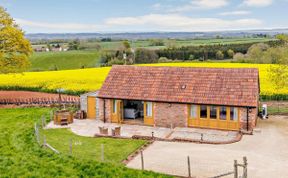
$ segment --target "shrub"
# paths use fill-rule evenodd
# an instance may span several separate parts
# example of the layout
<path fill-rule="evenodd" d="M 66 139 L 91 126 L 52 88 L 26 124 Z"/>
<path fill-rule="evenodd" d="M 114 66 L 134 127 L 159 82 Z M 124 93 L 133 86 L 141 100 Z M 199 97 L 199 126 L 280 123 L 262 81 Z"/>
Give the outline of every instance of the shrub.
<path fill-rule="evenodd" d="M 220 60 L 224 59 L 224 55 L 222 51 L 221 52 L 220 50 L 216 52 L 216 59 Z"/>

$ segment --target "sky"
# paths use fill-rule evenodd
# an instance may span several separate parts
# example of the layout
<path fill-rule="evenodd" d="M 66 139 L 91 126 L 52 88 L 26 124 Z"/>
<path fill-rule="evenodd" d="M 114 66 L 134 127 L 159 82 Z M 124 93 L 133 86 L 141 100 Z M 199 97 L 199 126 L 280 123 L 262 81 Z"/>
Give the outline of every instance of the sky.
<path fill-rule="evenodd" d="M 288 28 L 288 0 L 0 0 L 0 6 L 4 7 L 26 33 L 55 33 L 106 32 L 167 32 L 181 32 L 235 30 L 264 29 L 283 28 Z"/>

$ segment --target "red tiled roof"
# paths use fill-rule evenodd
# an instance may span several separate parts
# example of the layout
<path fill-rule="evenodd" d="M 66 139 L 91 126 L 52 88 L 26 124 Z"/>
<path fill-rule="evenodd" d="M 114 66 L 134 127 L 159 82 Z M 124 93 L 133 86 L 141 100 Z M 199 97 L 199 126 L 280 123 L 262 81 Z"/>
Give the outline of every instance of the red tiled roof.
<path fill-rule="evenodd" d="M 256 107 L 258 103 L 259 90 L 258 69 L 254 68 L 209 68 L 175 67 L 159 67 L 125 66 L 113 66 L 103 85 L 98 94 L 98 97 L 103 98 L 128 99 L 135 100 L 157 101 L 166 102 L 188 103 L 201 104 L 229 105 L 234 106 L 247 106 Z"/>

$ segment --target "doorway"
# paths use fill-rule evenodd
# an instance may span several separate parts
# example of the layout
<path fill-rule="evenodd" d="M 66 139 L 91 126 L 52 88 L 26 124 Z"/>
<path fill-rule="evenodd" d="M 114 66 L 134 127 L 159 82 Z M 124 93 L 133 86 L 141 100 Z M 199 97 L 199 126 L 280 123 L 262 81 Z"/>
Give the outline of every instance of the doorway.
<path fill-rule="evenodd" d="M 143 125 L 144 123 L 144 103 L 143 101 L 133 100 L 123 100 L 123 113 L 124 123 L 128 124 Z"/>

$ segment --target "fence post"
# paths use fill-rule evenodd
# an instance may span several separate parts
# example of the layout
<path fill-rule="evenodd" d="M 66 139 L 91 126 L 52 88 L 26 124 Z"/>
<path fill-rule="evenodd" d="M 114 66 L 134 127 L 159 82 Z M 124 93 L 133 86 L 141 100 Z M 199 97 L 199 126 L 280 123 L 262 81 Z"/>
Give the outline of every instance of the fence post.
<path fill-rule="evenodd" d="M 50 123 L 53 119 L 53 115 L 54 115 L 52 110 L 50 113 Z"/>
<path fill-rule="evenodd" d="M 190 178 L 191 176 L 191 171 L 190 162 L 190 158 L 191 157 L 187 156 L 188 168 L 188 177 Z"/>
<path fill-rule="evenodd" d="M 246 173 L 248 172 L 247 165 L 248 165 L 247 161 L 247 157 L 243 157 L 244 166 L 243 177 L 243 178 L 247 178 L 248 174 Z"/>
<path fill-rule="evenodd" d="M 237 160 L 234 160 L 234 178 L 238 178 L 238 167 Z"/>
<path fill-rule="evenodd" d="M 43 139 L 43 146 L 46 146 L 46 136 L 44 134 Z"/>
<path fill-rule="evenodd" d="M 141 167 L 143 171 L 144 169 L 144 162 L 143 151 L 139 152 L 141 153 Z"/>
<path fill-rule="evenodd" d="M 35 124 L 35 133 L 36 139 L 38 144 L 40 145 L 39 134 L 38 126 L 36 122 Z"/>
<path fill-rule="evenodd" d="M 43 114 L 41 117 L 42 124 L 42 128 L 46 127 L 45 126 L 45 116 Z"/>
<path fill-rule="evenodd" d="M 101 144 L 101 161 L 104 161 L 104 144 Z"/>
<path fill-rule="evenodd" d="M 72 139 L 70 139 L 69 142 L 69 152 L 72 157 Z"/>

